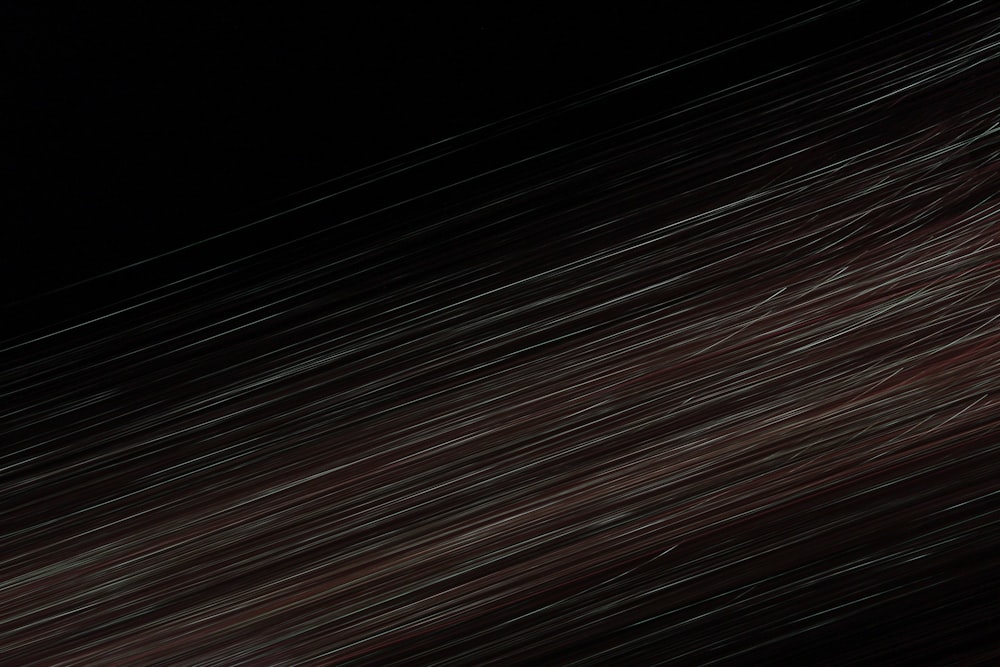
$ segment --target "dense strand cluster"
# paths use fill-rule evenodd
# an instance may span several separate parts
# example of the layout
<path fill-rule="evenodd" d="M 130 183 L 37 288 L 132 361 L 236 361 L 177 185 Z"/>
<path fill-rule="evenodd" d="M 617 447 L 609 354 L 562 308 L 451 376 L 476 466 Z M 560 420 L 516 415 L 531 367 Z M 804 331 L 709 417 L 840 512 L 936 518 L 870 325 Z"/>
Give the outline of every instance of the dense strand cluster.
<path fill-rule="evenodd" d="M 96 311 L 90 319 L 5 344 L 0 369 L 0 663 L 13 665 L 600 664 L 846 664 L 983 663 L 1000 660 L 996 623 L 1000 558 L 1000 211 L 999 20 L 988 4 L 946 5 L 873 39 L 625 124 L 589 127 L 568 142 L 424 191 L 348 224 L 336 219 L 318 195 L 287 215 L 331 216 L 327 230 Z"/>

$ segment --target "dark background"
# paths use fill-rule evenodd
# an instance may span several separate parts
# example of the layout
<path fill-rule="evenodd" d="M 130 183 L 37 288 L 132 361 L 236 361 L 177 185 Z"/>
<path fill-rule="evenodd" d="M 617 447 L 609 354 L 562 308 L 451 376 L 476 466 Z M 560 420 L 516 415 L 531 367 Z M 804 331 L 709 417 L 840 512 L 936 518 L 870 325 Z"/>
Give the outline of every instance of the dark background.
<path fill-rule="evenodd" d="M 2 11 L 4 59 L 11 66 L 7 89 L 3 178 L 6 190 L 0 252 L 6 338 L 84 314 L 132 294 L 488 168 L 635 119 L 664 112 L 694 98 L 854 40 L 900 19 L 878 3 L 856 3 L 810 24 L 595 102 L 573 113 L 496 138 L 485 130 L 486 143 L 465 150 L 460 160 L 436 161 L 352 194 L 351 202 L 297 220 L 291 216 L 95 281 L 94 277 L 156 256 L 334 191 L 327 185 L 289 199 L 276 199 L 372 164 L 693 53 L 792 16 L 788 9 L 749 7 L 736 11 L 728 4 L 704 3 L 673 13 L 625 11 L 524 13 L 495 8 L 450 12 L 375 6 L 361 13 L 305 13 L 290 9 L 250 12 L 244 7 L 215 5 L 192 13 L 135 6 L 122 12 L 9 4 Z"/>

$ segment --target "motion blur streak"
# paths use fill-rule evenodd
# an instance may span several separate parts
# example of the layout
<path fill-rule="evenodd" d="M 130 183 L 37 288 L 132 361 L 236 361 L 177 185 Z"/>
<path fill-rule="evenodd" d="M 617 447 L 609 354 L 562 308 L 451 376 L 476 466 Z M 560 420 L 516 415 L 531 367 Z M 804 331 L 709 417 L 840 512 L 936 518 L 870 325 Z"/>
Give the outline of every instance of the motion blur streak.
<path fill-rule="evenodd" d="M 997 611 L 1000 558 L 1000 177 L 1000 19 L 989 3 L 946 4 L 873 39 L 645 118 L 609 127 L 595 125 L 549 148 L 392 200 L 375 201 L 349 225 L 332 213 L 324 230 L 229 264 L 186 284 L 1 347 L 0 662 L 11 665 L 769 664 L 984 664 L 1000 660 Z"/>

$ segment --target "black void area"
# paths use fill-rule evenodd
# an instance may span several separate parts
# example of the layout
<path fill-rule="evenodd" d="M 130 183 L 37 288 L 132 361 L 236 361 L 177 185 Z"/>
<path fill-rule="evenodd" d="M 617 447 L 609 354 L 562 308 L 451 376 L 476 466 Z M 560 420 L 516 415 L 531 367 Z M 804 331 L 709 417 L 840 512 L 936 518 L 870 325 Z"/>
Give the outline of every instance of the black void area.
<path fill-rule="evenodd" d="M 856 41 L 910 18 L 867 2 L 814 4 L 794 9 L 740 9 L 713 2 L 667 14 L 607 9 L 597 12 L 519 12 L 498 8 L 449 13 L 375 6 L 362 13 L 249 12 L 245 7 L 211 8 L 189 13 L 132 8 L 120 13 L 11 4 L 2 9 L 5 60 L 13 64 L 3 165 L 6 190 L 0 248 L 4 340 L 76 319 L 147 290 L 319 230 L 338 228 L 322 241 L 330 246 L 399 235 L 403 221 L 366 217 L 370 212 L 521 157 L 671 108 L 730 85 Z M 661 75 L 567 110 L 559 101 L 648 70 Z M 777 24 L 785 30 L 664 75 L 663 64 L 693 61 L 702 52 Z"/>

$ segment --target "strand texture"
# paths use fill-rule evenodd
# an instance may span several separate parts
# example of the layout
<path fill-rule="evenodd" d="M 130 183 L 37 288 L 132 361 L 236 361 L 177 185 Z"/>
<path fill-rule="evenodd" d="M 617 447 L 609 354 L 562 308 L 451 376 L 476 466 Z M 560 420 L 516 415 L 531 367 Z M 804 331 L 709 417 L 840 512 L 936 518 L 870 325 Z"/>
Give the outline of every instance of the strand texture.
<path fill-rule="evenodd" d="M 1000 659 L 996 630 L 1000 528 L 1000 192 L 999 21 L 988 4 L 945 5 L 871 40 L 625 123 L 574 129 L 556 145 L 370 207 L 351 224 L 319 205 L 284 214 L 329 219 L 322 230 L 5 345 L 0 373 L 0 663 L 16 665 L 766 664 L 780 660 L 812 664 L 984 664 Z"/>

